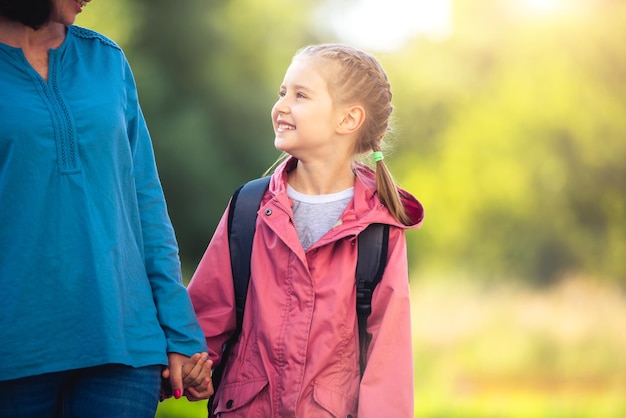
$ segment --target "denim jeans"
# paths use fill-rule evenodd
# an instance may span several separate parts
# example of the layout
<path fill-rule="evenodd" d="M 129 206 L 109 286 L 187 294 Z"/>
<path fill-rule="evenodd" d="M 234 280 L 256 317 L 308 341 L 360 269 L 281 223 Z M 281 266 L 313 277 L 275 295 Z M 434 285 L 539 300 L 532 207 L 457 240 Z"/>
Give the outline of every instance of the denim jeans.
<path fill-rule="evenodd" d="M 47 374 L 0 382 L 0 417 L 19 418 L 151 418 L 155 416 L 160 394 L 161 378 L 161 365 L 137 368 L 116 364 Z"/>

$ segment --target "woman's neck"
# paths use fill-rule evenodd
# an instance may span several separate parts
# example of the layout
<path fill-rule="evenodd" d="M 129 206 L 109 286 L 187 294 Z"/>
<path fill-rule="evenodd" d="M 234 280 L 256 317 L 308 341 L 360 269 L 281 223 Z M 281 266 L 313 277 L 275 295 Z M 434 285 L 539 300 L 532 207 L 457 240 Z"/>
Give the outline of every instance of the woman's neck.
<path fill-rule="evenodd" d="M 1 16 L 0 17 L 0 42 L 4 43 L 10 46 L 32 51 L 43 50 L 47 52 L 50 49 L 58 48 L 64 41 L 66 32 L 66 28 L 62 24 L 54 22 L 49 22 L 45 24 L 39 29 L 35 30 L 30 27 L 19 22 L 13 21 Z"/>
<path fill-rule="evenodd" d="M 26 25 L 0 17 L 0 42 L 16 48 L 21 48 L 26 59 L 34 70 L 46 81 L 48 80 L 49 64 L 49 50 L 57 48 L 63 43 L 66 35 L 66 29 L 64 25 L 54 22 L 48 22 L 37 31 Z"/>

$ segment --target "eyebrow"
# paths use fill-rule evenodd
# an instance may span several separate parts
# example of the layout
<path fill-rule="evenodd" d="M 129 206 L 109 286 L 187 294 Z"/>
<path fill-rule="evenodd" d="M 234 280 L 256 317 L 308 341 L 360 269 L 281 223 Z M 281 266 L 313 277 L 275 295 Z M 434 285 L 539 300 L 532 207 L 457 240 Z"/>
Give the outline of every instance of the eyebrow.
<path fill-rule="evenodd" d="M 314 91 L 310 88 L 304 85 L 300 84 L 295 84 L 297 85 L 292 86 L 292 89 L 299 90 L 303 90 L 307 92 L 312 92 Z M 287 85 L 286 87 L 284 84 L 280 86 L 280 89 L 287 89 Z"/>

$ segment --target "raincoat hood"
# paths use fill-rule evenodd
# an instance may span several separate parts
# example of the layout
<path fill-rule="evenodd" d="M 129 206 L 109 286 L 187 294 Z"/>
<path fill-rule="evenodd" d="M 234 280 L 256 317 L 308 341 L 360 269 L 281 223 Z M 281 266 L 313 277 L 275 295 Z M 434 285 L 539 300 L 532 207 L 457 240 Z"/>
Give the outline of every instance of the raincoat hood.
<path fill-rule="evenodd" d="M 360 230 L 365 229 L 370 223 L 384 223 L 404 229 L 416 228 L 421 227 L 424 217 L 424 210 L 422 205 L 410 192 L 398 187 L 398 191 L 405 209 L 412 220 L 409 225 L 405 225 L 394 218 L 380 201 L 376 186 L 375 171 L 363 163 L 355 163 L 354 170 L 356 176 L 354 188 L 355 199 L 351 202 L 342 217 L 344 222 L 354 220 Z M 291 157 L 276 167 L 275 173 L 272 177 L 269 187 L 270 194 L 275 198 L 285 198 L 288 173 L 296 167 L 298 159 Z"/>

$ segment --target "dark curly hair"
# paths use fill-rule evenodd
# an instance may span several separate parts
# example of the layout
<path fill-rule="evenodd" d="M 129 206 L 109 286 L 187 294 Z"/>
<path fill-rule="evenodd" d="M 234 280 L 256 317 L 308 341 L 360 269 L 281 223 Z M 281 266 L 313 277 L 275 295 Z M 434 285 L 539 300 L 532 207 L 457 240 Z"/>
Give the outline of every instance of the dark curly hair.
<path fill-rule="evenodd" d="M 19 22 L 36 30 L 42 26 L 49 20 L 52 7 L 51 0 L 0 0 L 0 16 L 3 16 L 11 20 Z"/>

